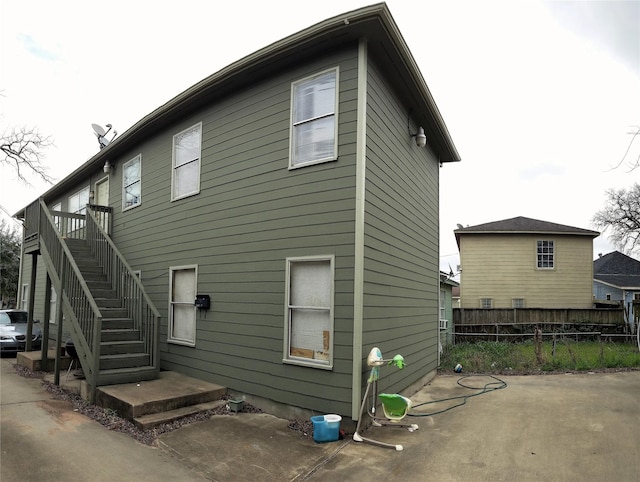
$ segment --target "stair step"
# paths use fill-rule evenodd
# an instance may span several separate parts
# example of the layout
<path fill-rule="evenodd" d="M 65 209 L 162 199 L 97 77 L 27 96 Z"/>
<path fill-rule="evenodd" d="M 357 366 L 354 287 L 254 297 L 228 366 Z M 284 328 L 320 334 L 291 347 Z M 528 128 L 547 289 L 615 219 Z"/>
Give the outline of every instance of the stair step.
<path fill-rule="evenodd" d="M 101 356 L 121 354 L 138 354 L 143 353 L 145 347 L 144 342 L 136 340 L 112 341 L 105 342 L 107 341 L 102 340 L 100 351 Z"/>
<path fill-rule="evenodd" d="M 197 414 L 209 410 L 213 410 L 227 403 L 226 400 L 215 400 L 217 401 L 203 403 L 179 408 L 172 410 L 151 414 L 145 415 L 138 417 L 132 419 L 135 426 L 142 430 L 147 430 L 166 423 L 170 423 L 185 417 Z"/>
<path fill-rule="evenodd" d="M 129 341 L 135 341 L 140 339 L 140 334 L 139 330 L 132 329 L 128 328 L 116 329 L 104 329 L 104 323 L 103 325 L 103 329 L 101 333 L 101 341 L 104 342 Z"/>
<path fill-rule="evenodd" d="M 113 298 L 93 298 L 99 308 L 103 311 L 108 311 L 108 309 L 119 309 L 123 310 L 122 305 L 122 301 L 119 299 Z"/>
<path fill-rule="evenodd" d="M 149 366 L 150 360 L 149 354 L 143 353 L 127 353 L 123 354 L 113 354 L 101 356 L 99 361 L 100 371 L 106 370 L 126 368 L 133 368 Z"/>
<path fill-rule="evenodd" d="M 128 312 L 126 309 L 119 306 L 112 307 L 106 306 L 100 310 L 104 318 L 109 319 L 124 319 L 128 318 Z M 102 303 L 103 298 L 97 298 L 99 299 L 94 298 L 97 304 Z"/>
<path fill-rule="evenodd" d="M 158 371 L 156 368 L 148 366 L 141 367 L 113 369 L 100 370 L 97 383 L 98 387 L 110 386 L 118 384 L 138 383 L 144 381 L 155 380 L 158 376 Z M 108 406 L 100 405 L 106 408 L 112 408 Z"/>
<path fill-rule="evenodd" d="M 133 329 L 135 328 L 133 320 L 126 318 L 110 318 L 104 317 L 102 324 L 102 330 L 121 329 Z"/>

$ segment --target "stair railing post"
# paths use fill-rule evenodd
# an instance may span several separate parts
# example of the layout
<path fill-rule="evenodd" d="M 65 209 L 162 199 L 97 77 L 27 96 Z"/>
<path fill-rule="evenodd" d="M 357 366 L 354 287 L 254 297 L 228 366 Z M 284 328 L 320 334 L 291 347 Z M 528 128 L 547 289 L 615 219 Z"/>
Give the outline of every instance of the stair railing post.
<path fill-rule="evenodd" d="M 56 293 L 58 298 L 56 305 L 57 334 L 56 335 L 56 346 L 54 368 L 54 385 L 60 385 L 60 373 L 61 353 L 60 347 L 62 335 L 63 303 L 63 297 L 66 273 L 66 263 L 62 263 L 60 271 L 60 293 Z"/>

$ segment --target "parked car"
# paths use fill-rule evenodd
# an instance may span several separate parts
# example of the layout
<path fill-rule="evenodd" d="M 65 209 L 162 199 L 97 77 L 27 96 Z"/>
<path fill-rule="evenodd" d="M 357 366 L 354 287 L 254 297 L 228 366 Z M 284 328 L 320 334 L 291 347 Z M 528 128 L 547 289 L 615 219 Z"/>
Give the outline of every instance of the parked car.
<path fill-rule="evenodd" d="M 0 310 L 0 353 L 14 353 L 25 350 L 26 346 L 27 323 L 28 315 L 26 311 L 22 310 Z M 37 319 L 32 326 L 32 349 L 37 350 L 41 348 L 42 338 L 42 332 Z"/>

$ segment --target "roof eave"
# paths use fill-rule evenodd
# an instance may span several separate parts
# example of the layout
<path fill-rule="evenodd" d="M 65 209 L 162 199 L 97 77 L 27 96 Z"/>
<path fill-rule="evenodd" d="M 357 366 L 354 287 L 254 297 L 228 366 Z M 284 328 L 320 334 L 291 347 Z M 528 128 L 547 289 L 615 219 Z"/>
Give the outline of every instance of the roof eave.
<path fill-rule="evenodd" d="M 190 87 L 144 117 L 111 142 L 108 146 L 98 152 L 73 172 L 43 194 L 41 198 L 46 200 L 65 190 L 67 185 L 80 181 L 92 172 L 99 170 L 106 160 L 117 156 L 141 139 L 156 126 L 160 125 L 174 114 L 181 112 L 215 89 L 221 86 L 230 85 L 235 78 L 250 70 L 260 69 L 302 45 L 318 44 L 322 38 L 332 37 L 337 32 L 353 32 L 355 39 L 367 35 L 366 27 L 357 27 L 376 20 L 380 21 L 410 76 L 419 96 L 427 107 L 438 135 L 437 143 L 441 151 L 439 162 L 460 162 L 460 157 L 442 117 L 411 53 L 385 3 L 378 3 L 330 18 L 273 43 L 225 67 Z M 24 215 L 24 207 L 13 216 L 19 217 Z"/>

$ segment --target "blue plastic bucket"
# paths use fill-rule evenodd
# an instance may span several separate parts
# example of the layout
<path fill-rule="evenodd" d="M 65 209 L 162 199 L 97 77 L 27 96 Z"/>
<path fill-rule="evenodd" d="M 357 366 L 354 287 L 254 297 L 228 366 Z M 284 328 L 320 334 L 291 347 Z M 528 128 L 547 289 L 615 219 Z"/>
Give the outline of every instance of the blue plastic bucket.
<path fill-rule="evenodd" d="M 313 424 L 313 438 L 315 442 L 322 443 L 336 441 L 339 439 L 339 432 L 341 417 L 338 415 L 331 414 L 329 415 L 323 415 L 310 417 Z"/>

